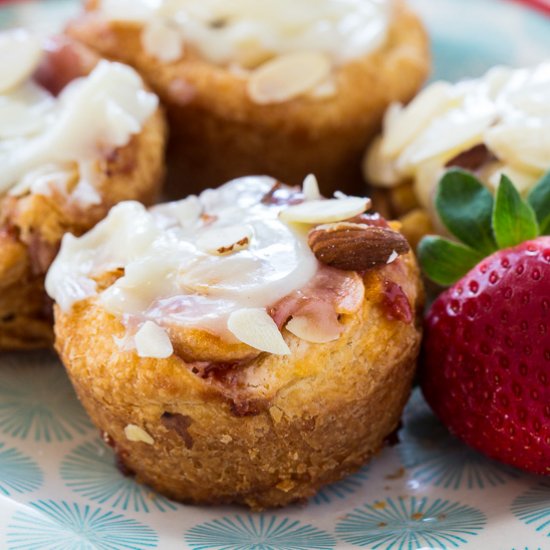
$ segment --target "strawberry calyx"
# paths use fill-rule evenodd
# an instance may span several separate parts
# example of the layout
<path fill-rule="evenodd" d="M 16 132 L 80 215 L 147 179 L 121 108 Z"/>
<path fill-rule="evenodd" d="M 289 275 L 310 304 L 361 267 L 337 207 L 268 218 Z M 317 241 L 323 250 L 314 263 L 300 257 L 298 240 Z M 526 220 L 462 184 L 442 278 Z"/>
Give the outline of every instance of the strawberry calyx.
<path fill-rule="evenodd" d="M 423 238 L 418 247 L 419 260 L 426 276 L 439 285 L 450 286 L 459 280 L 483 259 L 498 250 L 505 249 L 550 233 L 550 172 L 541 178 L 525 199 L 521 197 L 515 186 L 506 175 L 502 175 L 495 197 L 471 172 L 455 168 L 446 172 L 439 183 L 435 199 L 435 205 L 442 223 L 456 240 L 431 235 Z"/>

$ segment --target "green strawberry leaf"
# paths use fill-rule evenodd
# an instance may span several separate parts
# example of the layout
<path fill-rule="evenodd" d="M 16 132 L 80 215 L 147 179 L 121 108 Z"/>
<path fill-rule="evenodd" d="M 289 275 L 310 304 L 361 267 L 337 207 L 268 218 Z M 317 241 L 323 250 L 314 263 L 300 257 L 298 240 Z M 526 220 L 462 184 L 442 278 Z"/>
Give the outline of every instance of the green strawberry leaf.
<path fill-rule="evenodd" d="M 437 209 L 443 223 L 452 234 L 469 247 L 482 253 L 487 256 L 497 249 L 494 238 L 491 223 L 494 199 L 491 194 L 479 181 L 475 176 L 468 172 L 458 169 L 451 169 L 441 178 L 435 200 Z"/>
<path fill-rule="evenodd" d="M 525 201 L 521 197 L 514 185 L 506 175 L 502 175 L 499 186 L 497 190 L 493 213 L 493 227 L 495 238 L 499 248 L 508 248 L 537 237 L 539 233 L 539 229 L 535 214 L 531 206 Z"/>
<path fill-rule="evenodd" d="M 427 236 L 422 239 L 418 248 L 418 254 L 421 265 L 427 277 L 433 281 L 443 286 L 450 286 L 460 279 L 484 258 L 484 254 L 458 243 L 453 242 L 437 236 Z"/>
<path fill-rule="evenodd" d="M 527 200 L 535 212 L 539 225 L 541 235 L 550 235 L 550 172 L 547 172 L 530 192 Z"/>

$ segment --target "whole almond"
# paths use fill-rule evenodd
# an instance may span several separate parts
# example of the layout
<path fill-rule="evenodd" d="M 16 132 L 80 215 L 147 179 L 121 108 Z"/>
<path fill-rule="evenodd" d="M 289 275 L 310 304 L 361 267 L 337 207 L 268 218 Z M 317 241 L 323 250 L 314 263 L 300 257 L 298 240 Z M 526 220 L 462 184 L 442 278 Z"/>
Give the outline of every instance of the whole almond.
<path fill-rule="evenodd" d="M 357 271 L 362 271 L 391 262 L 395 256 L 407 253 L 410 248 L 405 238 L 399 233 L 390 229 L 348 222 L 341 222 L 319 226 L 310 231 L 308 238 L 309 245 L 318 260 L 322 263 L 338 269 Z"/>

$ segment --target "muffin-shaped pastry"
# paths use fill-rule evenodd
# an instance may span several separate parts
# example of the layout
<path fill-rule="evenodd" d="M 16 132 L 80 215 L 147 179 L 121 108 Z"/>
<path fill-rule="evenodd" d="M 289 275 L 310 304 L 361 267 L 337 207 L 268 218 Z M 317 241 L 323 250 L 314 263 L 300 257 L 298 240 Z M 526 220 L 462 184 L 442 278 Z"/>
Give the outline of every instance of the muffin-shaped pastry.
<path fill-rule="evenodd" d="M 166 2 L 107 0 L 87 1 L 87 13 L 71 24 L 67 32 L 108 57 L 134 65 L 157 92 L 167 108 L 171 124 L 170 162 L 176 166 L 177 179 L 169 183 L 176 198 L 245 175 L 267 173 L 296 185 L 311 171 L 315 172 L 325 194 L 342 187 L 342 182 L 361 189 L 360 158 L 369 140 L 378 131 L 384 111 L 391 101 L 407 102 L 422 84 L 430 66 L 426 34 L 419 20 L 398 0 L 177 0 Z"/>
<path fill-rule="evenodd" d="M 71 43 L 65 39 L 50 42 L 44 46 L 32 35 L 21 29 L 0 34 L 0 226 L 0 350 L 46 346 L 53 342 L 51 304 L 44 291 L 44 275 L 57 251 L 64 232 L 82 234 L 102 218 L 115 203 L 125 199 L 136 199 L 149 203 L 156 197 L 162 177 L 165 128 L 157 97 L 145 89 L 141 78 L 132 68 L 103 60 L 81 45 Z"/>
<path fill-rule="evenodd" d="M 385 438 L 396 429 L 411 386 L 420 339 L 418 316 L 422 296 L 417 267 L 405 239 L 379 216 L 366 214 L 370 199 L 345 196 L 322 201 L 315 179 L 309 176 L 303 189 L 287 187 L 267 177 L 241 178 L 214 190 L 147 210 L 135 201 L 114 206 L 107 218 L 80 239 L 67 235 L 47 278 L 47 291 L 56 301 L 56 345 L 83 405 L 127 469 L 136 473 L 138 480 L 179 501 L 203 503 L 242 503 L 257 509 L 282 505 L 312 496 L 319 487 L 354 471 L 382 447 Z"/>
<path fill-rule="evenodd" d="M 550 61 L 529 69 L 494 68 L 481 78 L 457 83 L 435 82 L 422 91 L 408 106 L 394 104 L 386 111 L 383 134 L 374 141 L 365 159 L 364 168 L 365 176 L 371 184 L 380 188 L 388 202 L 393 215 L 401 215 L 416 209 L 404 219 L 405 229 L 418 233 L 418 229 L 429 228 L 430 223 L 437 223 L 433 202 L 438 181 L 448 168 L 458 167 L 472 171 L 494 192 L 503 173 L 515 183 L 522 195 L 527 195 L 544 173 L 550 169 Z"/>

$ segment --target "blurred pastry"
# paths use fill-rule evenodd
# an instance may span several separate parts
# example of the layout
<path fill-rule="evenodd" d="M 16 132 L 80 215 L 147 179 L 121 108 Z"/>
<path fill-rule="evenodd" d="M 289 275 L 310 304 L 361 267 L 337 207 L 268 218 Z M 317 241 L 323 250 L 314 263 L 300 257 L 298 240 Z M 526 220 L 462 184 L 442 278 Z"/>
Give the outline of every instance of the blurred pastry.
<path fill-rule="evenodd" d="M 437 230 L 441 231 L 433 205 L 435 191 L 440 178 L 449 168 L 458 167 L 474 172 L 492 192 L 496 189 L 503 174 L 511 179 L 525 197 L 550 167 L 550 61 L 528 69 L 494 68 L 481 78 L 456 83 L 436 82 L 427 87 L 408 105 L 393 104 L 386 113 L 382 135 L 373 142 L 364 161 L 364 174 L 369 183 L 377 187 L 390 214 L 399 216 L 416 209 L 424 210 L 424 218 L 417 225 L 428 228 L 425 223 L 427 216 Z"/>
<path fill-rule="evenodd" d="M 167 109 L 171 125 L 170 162 L 174 167 L 170 190 L 175 199 L 239 176 L 266 173 L 292 184 L 299 184 L 311 170 L 317 174 L 323 192 L 361 190 L 360 159 L 369 140 L 378 131 L 385 108 L 393 101 L 406 102 L 413 97 L 425 78 L 430 67 L 427 36 L 419 19 L 399 0 L 174 0 L 154 3 L 143 0 L 88 0 L 86 13 L 70 24 L 67 32 L 104 55 L 133 65 L 158 93 Z"/>
<path fill-rule="evenodd" d="M 356 470 L 383 446 L 385 438 L 396 429 L 411 386 L 420 340 L 420 315 L 422 295 L 417 266 L 404 238 L 379 216 L 366 213 L 370 199 L 346 196 L 322 201 L 315 179 L 309 176 L 302 192 L 265 177 L 243 178 L 184 200 L 147 209 L 133 201 L 114 206 L 107 218 L 80 239 L 67 235 L 47 278 L 47 290 L 56 303 L 56 346 L 85 408 L 128 470 L 136 473 L 138 480 L 179 501 L 202 503 L 242 503 L 256 509 L 283 505 L 312 496 L 319 488 Z"/>
<path fill-rule="evenodd" d="M 82 45 L 63 39 L 49 41 L 45 46 L 34 36 L 22 29 L 0 32 L 0 162 L 2 169 L 0 173 L 0 350 L 49 346 L 53 339 L 51 305 L 43 289 L 44 275 L 56 253 L 64 233 L 82 234 L 103 217 L 112 205 L 124 199 L 136 199 L 150 204 L 156 196 L 162 179 L 165 127 L 156 96 L 145 89 L 141 78 L 132 68 L 103 60 L 98 62 L 97 56 Z"/>

